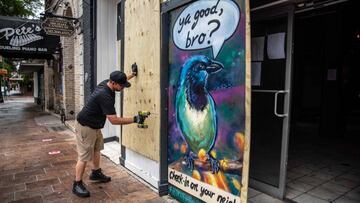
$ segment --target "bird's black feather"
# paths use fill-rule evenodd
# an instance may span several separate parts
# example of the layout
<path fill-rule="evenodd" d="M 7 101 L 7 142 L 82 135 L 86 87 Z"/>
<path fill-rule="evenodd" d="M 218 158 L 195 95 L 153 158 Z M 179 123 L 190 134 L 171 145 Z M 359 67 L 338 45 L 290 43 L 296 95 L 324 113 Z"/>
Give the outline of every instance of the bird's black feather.
<path fill-rule="evenodd" d="M 208 93 L 205 87 L 205 82 L 203 81 L 199 81 L 197 77 L 196 78 L 196 73 L 192 71 L 188 71 L 190 72 L 187 74 L 186 89 L 186 98 L 191 108 L 194 108 L 199 111 L 203 111 L 206 106 L 207 106 L 208 102 L 208 101 L 207 97 Z"/>

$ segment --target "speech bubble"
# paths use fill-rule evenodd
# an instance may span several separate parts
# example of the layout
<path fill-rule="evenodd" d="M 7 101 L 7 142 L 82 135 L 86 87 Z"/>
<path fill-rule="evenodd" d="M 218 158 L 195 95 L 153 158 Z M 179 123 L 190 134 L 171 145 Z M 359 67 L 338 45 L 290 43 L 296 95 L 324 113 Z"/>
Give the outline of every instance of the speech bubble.
<path fill-rule="evenodd" d="M 172 30 L 173 40 L 175 44 L 179 49 L 186 50 L 197 50 L 212 47 L 213 55 L 216 58 L 225 41 L 232 36 L 236 29 L 240 20 L 240 10 L 237 4 L 231 0 L 201 0 L 191 4 L 182 11 L 176 20 Z"/>

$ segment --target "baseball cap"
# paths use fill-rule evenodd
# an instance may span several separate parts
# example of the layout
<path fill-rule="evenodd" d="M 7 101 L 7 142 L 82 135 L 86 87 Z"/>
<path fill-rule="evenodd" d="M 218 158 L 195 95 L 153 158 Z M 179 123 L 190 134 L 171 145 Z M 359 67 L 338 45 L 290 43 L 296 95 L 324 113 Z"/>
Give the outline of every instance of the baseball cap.
<path fill-rule="evenodd" d="M 126 74 L 121 71 L 115 71 L 110 74 L 110 80 L 115 82 L 123 86 L 128 88 L 129 87 L 132 85 L 127 81 L 127 77 Z"/>

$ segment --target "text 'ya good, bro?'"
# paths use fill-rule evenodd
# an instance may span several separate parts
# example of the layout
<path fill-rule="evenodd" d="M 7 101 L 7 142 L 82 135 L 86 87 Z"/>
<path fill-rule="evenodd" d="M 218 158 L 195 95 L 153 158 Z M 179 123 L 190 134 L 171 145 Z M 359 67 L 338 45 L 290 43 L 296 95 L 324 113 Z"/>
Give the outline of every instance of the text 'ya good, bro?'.
<path fill-rule="evenodd" d="M 193 3 L 183 10 L 177 19 L 172 30 L 173 40 L 175 44 L 179 49 L 186 50 L 197 50 L 212 47 L 213 55 L 215 59 L 226 39 L 230 38 L 235 31 L 240 20 L 240 10 L 236 3 L 230 0 L 207 0 L 205 1 L 198 1 Z"/>

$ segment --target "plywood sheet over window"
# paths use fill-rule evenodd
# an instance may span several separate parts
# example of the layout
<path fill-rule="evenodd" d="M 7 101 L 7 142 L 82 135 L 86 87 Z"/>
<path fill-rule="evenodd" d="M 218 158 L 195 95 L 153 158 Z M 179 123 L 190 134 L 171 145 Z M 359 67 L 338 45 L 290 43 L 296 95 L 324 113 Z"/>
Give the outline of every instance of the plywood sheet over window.
<path fill-rule="evenodd" d="M 136 62 L 139 69 L 139 73 L 137 77 L 131 80 L 132 86 L 124 91 L 123 110 L 123 116 L 134 116 L 140 110 L 147 110 L 153 114 L 146 120 L 150 128 L 144 129 L 139 129 L 135 124 L 123 126 L 122 140 L 122 144 L 128 148 L 153 160 L 159 161 L 160 114 L 160 0 L 150 0 L 146 1 L 140 0 L 125 1 L 125 26 L 124 69 L 127 74 L 131 73 L 131 65 Z"/>
<path fill-rule="evenodd" d="M 169 28 L 162 36 L 169 36 L 168 51 L 169 58 L 168 71 L 168 150 L 168 172 L 169 194 L 180 202 L 246 202 L 247 195 L 250 135 L 250 78 L 249 3 L 245 0 L 207 0 L 205 1 L 194 1 L 168 11 L 169 23 L 165 25 Z M 178 181 L 178 177 L 182 177 L 182 181 Z"/>

